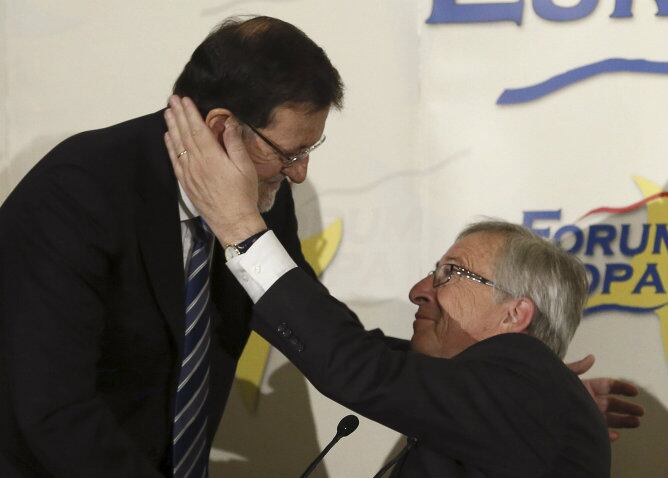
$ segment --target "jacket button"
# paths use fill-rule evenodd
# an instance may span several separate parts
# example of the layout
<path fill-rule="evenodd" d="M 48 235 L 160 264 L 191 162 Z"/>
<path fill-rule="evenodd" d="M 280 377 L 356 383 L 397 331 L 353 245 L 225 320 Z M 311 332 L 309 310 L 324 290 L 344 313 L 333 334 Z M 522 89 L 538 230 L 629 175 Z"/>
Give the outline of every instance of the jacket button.
<path fill-rule="evenodd" d="M 289 341 L 295 348 L 298 352 L 299 352 L 303 351 L 304 347 L 302 343 L 295 337 L 292 337 Z"/>
<path fill-rule="evenodd" d="M 277 331 L 282 337 L 287 338 L 291 336 L 292 334 L 292 330 L 288 327 L 286 323 L 282 323 L 278 326 Z"/>

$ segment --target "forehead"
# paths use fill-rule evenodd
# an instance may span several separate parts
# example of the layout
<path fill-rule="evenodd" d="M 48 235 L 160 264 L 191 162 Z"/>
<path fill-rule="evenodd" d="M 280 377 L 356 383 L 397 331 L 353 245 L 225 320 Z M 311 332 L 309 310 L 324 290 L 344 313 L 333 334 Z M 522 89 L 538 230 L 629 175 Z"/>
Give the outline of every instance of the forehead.
<path fill-rule="evenodd" d="M 495 259 L 500 248 L 503 243 L 503 237 L 497 234 L 482 232 L 477 232 L 466 236 L 454 243 L 442 257 L 439 263 L 453 263 L 459 265 L 479 274 L 483 275 L 492 273 Z"/>
<path fill-rule="evenodd" d="M 271 113 L 269 118 L 269 122 L 266 128 L 271 129 L 279 128 L 283 129 L 290 128 L 302 130 L 305 129 L 316 129 L 320 126 L 320 122 L 324 123 L 326 121 L 330 108 L 316 109 L 311 104 L 293 103 L 285 103 L 274 108 Z"/>
<path fill-rule="evenodd" d="M 312 105 L 304 104 L 284 104 L 275 108 L 272 112 L 269 123 L 265 130 L 270 137 L 282 146 L 291 150 L 304 148 L 310 146 L 319 140 L 323 133 L 327 117 L 330 109 L 326 108 L 314 111 Z"/>

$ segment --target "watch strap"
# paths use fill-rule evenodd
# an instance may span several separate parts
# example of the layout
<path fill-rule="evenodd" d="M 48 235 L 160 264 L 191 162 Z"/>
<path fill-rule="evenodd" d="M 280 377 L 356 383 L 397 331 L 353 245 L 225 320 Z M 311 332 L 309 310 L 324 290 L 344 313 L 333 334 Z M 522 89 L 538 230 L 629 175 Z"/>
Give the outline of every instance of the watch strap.
<path fill-rule="evenodd" d="M 226 257 L 229 260 L 230 257 L 240 255 L 246 252 L 263 234 L 267 232 L 268 228 L 261 231 L 252 235 L 246 239 L 238 243 L 234 244 L 225 244 L 224 249 L 226 252 Z M 227 254 L 228 249 L 233 249 L 235 253 L 231 254 Z"/>
<path fill-rule="evenodd" d="M 265 229 L 255 234 L 235 245 L 241 254 L 245 253 L 268 229 Z"/>

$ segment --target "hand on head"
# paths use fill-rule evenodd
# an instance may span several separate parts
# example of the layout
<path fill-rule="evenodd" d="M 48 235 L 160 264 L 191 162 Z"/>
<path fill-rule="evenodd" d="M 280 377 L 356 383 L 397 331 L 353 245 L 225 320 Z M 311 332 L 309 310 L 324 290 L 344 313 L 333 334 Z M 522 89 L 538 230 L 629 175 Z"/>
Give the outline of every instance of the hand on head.
<path fill-rule="evenodd" d="M 241 137 L 241 126 L 232 116 L 226 120 L 221 144 L 203 120 L 197 108 L 189 98 L 180 98 L 174 95 L 169 99 L 169 107 L 165 112 L 165 119 L 169 130 L 165 134 L 165 144 L 177 178 L 190 199 L 219 239 L 225 243 L 236 243 L 266 228 L 258 210 L 258 179 L 254 164 L 249 157 Z"/>

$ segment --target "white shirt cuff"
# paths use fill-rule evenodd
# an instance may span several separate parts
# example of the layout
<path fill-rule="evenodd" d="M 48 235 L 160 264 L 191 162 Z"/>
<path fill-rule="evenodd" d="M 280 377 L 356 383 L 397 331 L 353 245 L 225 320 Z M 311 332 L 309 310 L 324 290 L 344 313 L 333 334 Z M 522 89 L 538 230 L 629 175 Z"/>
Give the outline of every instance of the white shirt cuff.
<path fill-rule="evenodd" d="M 253 302 L 257 303 L 267 290 L 281 277 L 287 272 L 297 266 L 270 229 L 260 237 L 245 253 L 235 257 L 226 263 L 228 268 L 246 291 Z"/>

